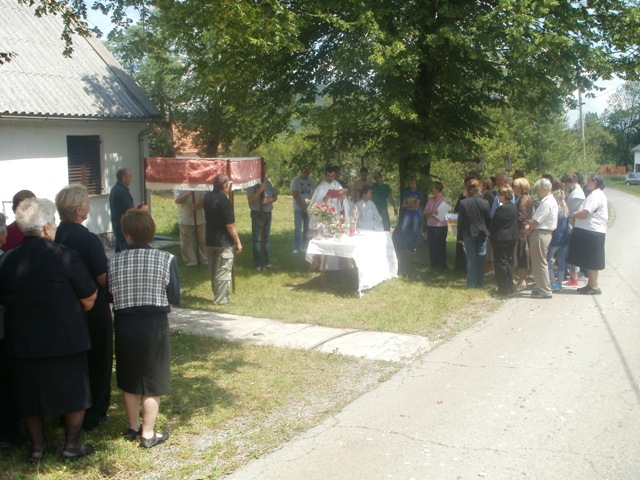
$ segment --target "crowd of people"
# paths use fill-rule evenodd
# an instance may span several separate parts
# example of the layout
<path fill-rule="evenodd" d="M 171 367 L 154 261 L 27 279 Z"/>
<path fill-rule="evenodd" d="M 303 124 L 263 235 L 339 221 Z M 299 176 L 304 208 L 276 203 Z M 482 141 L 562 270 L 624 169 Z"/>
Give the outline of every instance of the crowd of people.
<path fill-rule="evenodd" d="M 558 181 L 549 175 L 543 175 L 534 185 L 537 201 L 531 197 L 529 181 L 519 175 L 510 186 L 508 173 L 503 172 L 496 176 L 498 188 L 491 193 L 482 178 L 472 176 L 467 179 L 455 209 L 457 216 L 457 242 L 463 246 L 462 253 L 465 258 L 467 287 L 482 287 L 487 274 L 493 270 L 497 286 L 496 293 L 499 297 L 507 297 L 528 288 L 527 278 L 530 271 L 533 278 L 532 298 L 549 299 L 564 286 L 575 287 L 579 285 L 577 277 L 579 271 L 587 276 L 587 285 L 576 289 L 579 294 L 597 295 L 601 293 L 598 283 L 598 271 L 604 269 L 604 249 L 608 215 L 607 203 L 602 176 L 598 174 L 589 175 L 585 184 L 580 183 L 581 174 L 567 171 Z M 492 253 L 491 260 L 488 255 L 489 245 Z"/>
<path fill-rule="evenodd" d="M 20 431 L 23 422 L 30 441 L 28 461 L 37 462 L 55 450 L 46 437 L 45 421 L 46 417 L 60 417 L 64 430 L 64 441 L 59 454 L 63 459 L 74 460 L 93 453 L 95 447 L 81 442 L 81 432 L 91 430 L 108 421 L 111 401 L 111 379 L 115 352 L 117 387 L 122 390 L 128 424 L 123 436 L 147 449 L 168 439 L 168 432 L 156 432 L 155 427 L 161 396 L 171 392 L 168 313 L 171 305 L 179 305 L 180 293 L 177 260 L 171 253 L 151 248 L 155 233 L 155 224 L 144 203 L 135 207 L 128 188 L 132 174 L 125 168 L 117 174 L 119 186 L 112 189 L 111 205 L 118 209 L 116 216 L 112 211 L 117 252 L 109 261 L 101 240 L 83 225 L 90 212 L 89 193 L 83 185 L 69 185 L 57 193 L 54 202 L 25 190 L 15 193 L 13 200 L 14 222 L 7 226 L 3 215 L 0 219 L 0 243 L 4 248 L 0 257 L 0 304 L 3 308 L 0 326 L 0 448 L 25 442 Z M 56 211 L 61 222 L 56 224 Z"/>
<path fill-rule="evenodd" d="M 324 180 L 315 188 L 307 167 L 291 184 L 296 220 L 293 253 L 305 251 L 304 237 L 308 241 L 309 224 L 313 226 L 315 219 L 307 212 L 307 203 L 323 203 L 348 218 L 356 209 L 358 216 L 358 230 L 391 230 L 388 206 L 390 202 L 399 221 L 393 238 L 398 251 L 416 252 L 426 235 L 430 269 L 435 270 L 448 270 L 446 248 L 447 236 L 452 222 L 456 227 L 456 269 L 466 272 L 466 286 L 474 288 L 484 287 L 486 275 L 495 274 L 496 296 L 505 297 L 530 288 L 532 298 L 548 299 L 564 287 L 579 287 L 577 275 L 581 272 L 587 277 L 587 285 L 576 289 L 578 293 L 596 295 L 601 292 L 597 280 L 597 272 L 604 267 L 604 243 L 607 219 L 606 197 L 603 193 L 604 183 L 600 174 L 589 175 L 585 183 L 579 172 L 567 172 L 558 180 L 547 174 L 536 181 L 532 188 L 522 172 L 516 171 L 512 181 L 508 172 L 500 172 L 490 179 L 471 174 L 465 181 L 461 194 L 454 206 L 443 193 L 444 187 L 440 181 L 433 182 L 428 197 L 419 189 L 415 179 L 409 179 L 397 206 L 390 187 L 382 182 L 382 174 L 376 171 L 370 180 L 367 167 L 362 167 L 352 187 L 339 182 L 337 167 L 326 167 Z M 304 189 L 299 186 L 303 179 L 307 182 Z"/>
<path fill-rule="evenodd" d="M 81 443 L 81 431 L 94 429 L 108 420 L 114 354 L 117 386 L 122 391 L 127 423 L 123 436 L 147 449 L 168 440 L 170 433 L 155 431 L 162 396 L 171 392 L 168 312 L 181 301 L 177 259 L 169 252 L 151 248 L 156 226 L 145 202 L 135 205 L 129 188 L 133 175 L 129 169 L 120 169 L 109 197 L 117 253 L 109 260 L 100 239 L 83 225 L 90 212 L 89 194 L 83 185 L 69 185 L 60 191 L 53 202 L 24 189 L 14 195 L 12 206 L 16 221 L 7 226 L 3 214 L 0 219 L 0 448 L 20 441 L 20 421 L 24 422 L 31 444 L 28 460 L 36 462 L 52 450 L 45 435 L 45 417 L 60 416 L 66 434 L 60 456 L 70 460 L 91 454 L 94 446 Z M 321 202 L 347 217 L 356 215 L 358 230 L 390 231 L 389 203 L 399 217 L 396 248 L 417 251 L 425 228 L 431 269 L 448 270 L 446 248 L 452 210 L 457 216 L 457 268 L 465 269 L 467 287 L 482 288 L 489 271 L 494 270 L 497 296 L 506 297 L 528 288 L 529 272 L 534 280 L 531 298 L 548 299 L 564 286 L 578 287 L 578 272 L 584 272 L 588 282 L 576 292 L 588 295 L 599 295 L 598 272 L 604 268 L 608 212 L 603 179 L 599 174 L 589 175 L 583 186 L 580 174 L 568 171 L 558 181 L 545 175 L 534 183 L 535 201 L 528 181 L 520 174 L 512 182 L 507 173 L 498 173 L 495 183 L 473 175 L 465 180 L 463 191 L 454 207 L 445 197 L 443 183 L 433 182 L 429 197 L 422 194 L 413 178 L 402 193 L 399 206 L 379 171 L 370 179 L 364 166 L 352 188 L 340 180 L 338 167 L 326 167 L 323 180 L 316 186 L 305 166 L 291 183 L 294 218 L 293 254 L 305 252 L 315 220 L 308 207 Z M 228 195 L 233 187 L 227 175 L 221 174 L 214 177 L 212 192 L 176 191 L 182 258 L 186 266 L 208 265 L 214 305 L 229 305 L 234 258 L 243 248 L 236 228 L 234 209 Z M 266 175 L 246 192 L 252 223 L 253 268 L 260 270 L 271 267 L 269 252 L 272 208 L 279 196 Z"/>

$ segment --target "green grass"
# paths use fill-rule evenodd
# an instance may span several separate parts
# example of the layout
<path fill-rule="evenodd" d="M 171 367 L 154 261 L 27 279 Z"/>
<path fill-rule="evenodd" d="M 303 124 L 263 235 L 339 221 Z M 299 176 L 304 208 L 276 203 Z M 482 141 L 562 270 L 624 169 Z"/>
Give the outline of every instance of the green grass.
<path fill-rule="evenodd" d="M 605 187 L 605 191 L 606 193 L 606 188 L 610 188 L 625 192 L 630 194 L 636 196 L 640 197 L 640 185 L 625 185 L 625 176 L 613 175 L 604 175 Z"/>
<path fill-rule="evenodd" d="M 366 292 L 363 299 L 357 296 L 357 275 L 355 271 L 327 272 L 325 282 L 321 285 L 318 273 L 311 273 L 303 255 L 292 255 L 293 217 L 290 196 L 281 196 L 275 206 L 273 216 L 270 257 L 275 269 L 256 272 L 252 267 L 250 218 L 245 195 L 236 193 L 235 200 L 236 221 L 244 251 L 236 257 L 236 293 L 232 295 L 233 306 L 217 307 L 213 305 L 208 271 L 205 267 L 187 268 L 179 258 L 181 279 L 181 307 L 224 312 L 279 320 L 294 323 L 311 323 L 325 326 L 417 334 L 436 340 L 458 330 L 455 324 L 461 322 L 466 325 L 497 304 L 484 290 L 472 290 L 465 287 L 464 276 L 452 270 L 444 273 L 429 271 L 427 249 L 423 244 L 417 253 L 399 252 L 399 278 L 384 282 Z M 159 226 L 159 233 L 172 232 L 175 221 L 175 208 L 171 198 L 155 194 L 152 199 L 153 214 Z M 450 234 L 448 241 L 449 266 L 454 266 L 455 240 Z M 178 246 L 169 249 L 180 258 Z"/>
<path fill-rule="evenodd" d="M 55 453 L 50 455 L 37 465 L 26 464 L 27 446 L 0 452 L 0 478 L 4 480 L 48 479 L 146 478 L 150 473 L 161 479 L 216 478 L 231 472 L 248 461 L 272 450 L 295 435 L 308 429 L 396 372 L 399 366 L 388 362 L 373 362 L 315 352 L 251 346 L 226 342 L 207 337 L 174 332 L 172 336 L 172 394 L 162 397 L 158 429 L 170 428 L 172 435 L 170 441 L 161 447 L 147 451 L 119 437 L 127 425 L 121 397 L 114 384 L 110 422 L 83 436 L 84 442 L 95 444 L 96 454 L 75 462 L 61 461 Z M 47 423 L 47 437 L 51 445 L 61 446 L 64 433 L 53 418 Z"/>
<path fill-rule="evenodd" d="M 158 429 L 170 428 L 173 436 L 168 443 L 148 451 L 119 437 L 127 426 L 121 395 L 114 382 L 111 413 L 112 421 L 83 437 L 85 442 L 95 444 L 96 454 L 76 462 L 63 462 L 53 454 L 37 465 L 26 464 L 27 446 L 0 452 L 0 480 L 138 478 L 187 479 L 217 479 L 233 471 L 252 459 L 267 453 L 336 412 L 398 371 L 401 365 L 305 351 L 232 343 L 203 336 L 172 332 L 172 394 L 162 397 Z M 293 222 L 290 197 L 282 196 L 275 205 L 271 246 L 272 271 L 256 272 L 251 265 L 250 220 L 245 195 L 237 194 L 236 201 L 237 224 L 245 250 L 237 259 L 236 293 L 232 297 L 234 306 L 217 308 L 212 305 L 208 273 L 205 267 L 186 268 L 179 257 L 182 296 L 181 306 L 321 325 L 420 334 L 434 341 L 447 338 L 466 327 L 499 304 L 483 290 L 465 289 L 463 276 L 455 272 L 433 273 L 427 269 L 427 252 L 423 245 L 418 253 L 404 253 L 399 256 L 400 278 L 384 282 L 359 298 L 356 293 L 357 281 L 355 272 L 328 272 L 324 287 L 302 257 L 291 255 Z M 152 195 L 152 209 L 159 235 L 177 238 L 176 207 L 169 192 Z M 54 418 L 47 425 L 47 437 L 52 445 L 60 446 L 64 435 Z M 455 241 L 449 237 L 449 266 L 454 264 Z M 179 247 L 171 247 L 170 251 L 179 256 Z"/>

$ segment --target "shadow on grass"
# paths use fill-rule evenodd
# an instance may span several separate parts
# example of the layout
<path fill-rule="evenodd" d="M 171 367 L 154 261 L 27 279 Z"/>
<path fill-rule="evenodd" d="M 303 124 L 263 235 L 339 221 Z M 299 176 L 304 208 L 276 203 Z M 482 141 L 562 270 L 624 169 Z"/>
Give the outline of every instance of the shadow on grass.
<path fill-rule="evenodd" d="M 323 280 L 320 272 L 311 272 L 307 274 L 307 278 L 303 281 L 295 281 L 287 284 L 286 286 L 294 290 L 303 291 L 314 291 L 332 294 L 337 297 L 346 298 L 357 296 L 358 284 L 358 278 L 357 269 L 335 271 L 326 271 Z"/>
<path fill-rule="evenodd" d="M 243 252 L 235 257 L 235 280 L 242 285 L 247 285 L 246 281 L 258 275 L 266 278 L 273 277 L 280 286 L 302 291 L 330 292 L 341 297 L 348 297 L 357 293 L 357 272 L 327 272 L 324 285 L 320 284 L 319 273 L 310 271 L 304 254 L 295 254 L 291 253 L 292 230 L 287 229 L 272 233 L 270 243 L 270 258 L 273 268 L 257 271 L 253 268 L 251 234 L 240 234 L 243 245 Z M 449 270 L 433 270 L 429 268 L 429 257 L 428 248 L 425 241 L 420 242 L 416 252 L 405 250 L 396 250 L 398 262 L 398 276 L 405 281 L 420 283 L 428 287 L 462 290 L 467 289 L 465 282 L 465 273 L 453 269 L 455 262 L 456 240 L 451 235 L 447 242 L 447 262 Z M 208 269 L 204 266 L 189 268 L 183 265 L 178 246 L 167 248 L 179 258 L 179 264 L 184 303 L 189 304 L 194 300 L 198 305 L 193 308 L 205 307 L 210 310 L 211 297 L 199 295 L 184 295 L 185 290 L 194 289 L 210 280 Z M 494 282 L 492 277 L 487 282 L 486 289 L 492 288 Z M 394 238 L 397 244 L 397 233 Z"/>
<path fill-rule="evenodd" d="M 220 387 L 217 381 L 222 376 L 237 372 L 248 365 L 240 353 L 242 349 L 239 344 L 201 335 L 189 334 L 181 332 L 172 332 L 172 393 L 163 399 L 162 408 L 172 423 L 177 423 L 182 427 L 197 426 L 198 419 L 202 416 L 210 416 L 212 408 L 226 410 L 231 409 L 240 400 L 224 388 Z"/>

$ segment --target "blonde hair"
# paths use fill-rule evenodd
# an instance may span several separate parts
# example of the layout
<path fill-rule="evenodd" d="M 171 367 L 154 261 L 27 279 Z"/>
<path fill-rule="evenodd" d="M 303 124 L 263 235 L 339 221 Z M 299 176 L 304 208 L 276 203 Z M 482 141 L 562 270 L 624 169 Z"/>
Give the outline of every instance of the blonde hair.
<path fill-rule="evenodd" d="M 568 214 L 568 209 L 567 205 L 565 201 L 565 194 L 563 190 L 562 189 L 558 189 L 558 190 L 553 191 L 553 195 L 557 203 L 559 208 L 564 212 L 565 218 Z"/>
<path fill-rule="evenodd" d="M 521 190 L 522 194 L 530 194 L 530 185 L 528 181 L 524 178 L 520 178 L 516 179 L 513 181 L 513 187 Z"/>
<path fill-rule="evenodd" d="M 89 202 L 89 196 L 87 188 L 81 184 L 73 184 L 65 187 L 56 195 L 55 202 L 61 221 L 71 222 L 75 221 L 78 216 L 76 209 L 87 206 Z"/>

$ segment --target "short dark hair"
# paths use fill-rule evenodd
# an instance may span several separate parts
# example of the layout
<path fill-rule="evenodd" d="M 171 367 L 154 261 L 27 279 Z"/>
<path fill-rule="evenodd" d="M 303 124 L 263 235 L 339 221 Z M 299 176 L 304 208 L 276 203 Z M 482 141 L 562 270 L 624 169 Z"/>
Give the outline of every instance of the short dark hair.
<path fill-rule="evenodd" d="M 575 173 L 571 172 L 567 172 L 562 175 L 561 180 L 562 183 L 577 183 L 578 179 Z"/>
<path fill-rule="evenodd" d="M 361 197 L 367 193 L 372 190 L 372 189 L 371 185 L 367 184 L 365 185 L 359 189 L 359 193 L 360 197 Z"/>
<path fill-rule="evenodd" d="M 466 186 L 468 194 L 471 195 L 478 193 L 481 189 L 481 181 L 476 178 L 472 178 L 466 182 Z"/>
<path fill-rule="evenodd" d="M 130 210 L 124 214 L 120 220 L 120 224 L 122 227 L 122 234 L 130 236 L 133 243 L 132 245 L 144 245 L 152 242 L 156 234 L 156 223 L 148 213 L 141 210 Z"/>
<path fill-rule="evenodd" d="M 588 176 L 588 180 L 596 182 L 596 185 L 598 189 L 604 189 L 605 185 L 603 177 L 598 173 L 595 173 Z"/>
<path fill-rule="evenodd" d="M 156 225 L 151 215 L 140 210 L 130 210 L 121 217 L 121 225 L 124 236 L 130 236 L 133 242 L 132 245 L 138 246 L 152 243 L 155 235 Z"/>
<path fill-rule="evenodd" d="M 29 190 L 21 190 L 16 193 L 13 197 L 12 202 L 12 210 L 15 212 L 19 204 L 24 200 L 28 198 L 34 198 L 36 197 L 34 193 Z"/>
<path fill-rule="evenodd" d="M 227 175 L 223 174 L 219 174 L 214 177 L 213 181 L 213 185 L 214 191 L 219 192 L 223 190 L 225 186 L 229 181 L 229 179 Z"/>
<path fill-rule="evenodd" d="M 433 183 L 433 188 L 435 188 L 440 192 L 442 192 L 444 188 L 442 182 L 437 181 Z"/>
<path fill-rule="evenodd" d="M 326 166 L 325 169 L 325 174 L 328 173 L 335 173 L 336 171 L 336 167 L 334 166 Z"/>

